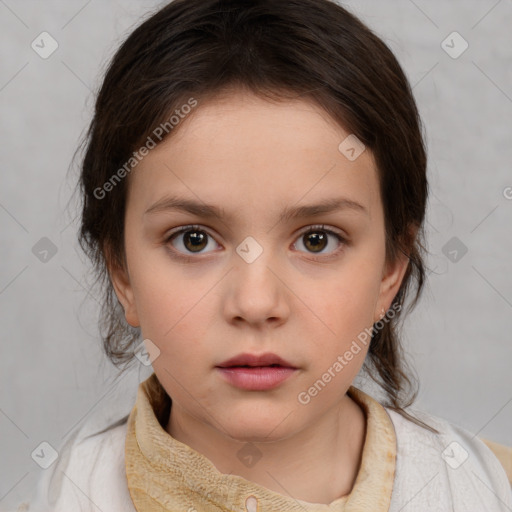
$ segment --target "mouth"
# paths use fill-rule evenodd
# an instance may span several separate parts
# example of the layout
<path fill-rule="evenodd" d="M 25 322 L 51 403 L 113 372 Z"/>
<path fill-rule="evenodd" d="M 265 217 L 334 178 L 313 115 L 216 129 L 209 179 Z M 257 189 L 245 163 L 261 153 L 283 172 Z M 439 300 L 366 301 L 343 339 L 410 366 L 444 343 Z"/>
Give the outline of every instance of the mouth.
<path fill-rule="evenodd" d="M 275 354 L 271 353 L 267 353 L 259 355 L 244 353 L 227 360 L 217 366 L 220 368 L 247 367 L 247 368 L 262 367 L 279 367 L 296 369 L 292 364 Z"/>
<path fill-rule="evenodd" d="M 299 370 L 290 363 L 275 354 L 266 353 L 261 355 L 247 354 L 241 354 L 222 363 L 216 367 L 224 379 L 233 386 L 243 390 L 260 391 L 269 390 L 277 387 Z"/>

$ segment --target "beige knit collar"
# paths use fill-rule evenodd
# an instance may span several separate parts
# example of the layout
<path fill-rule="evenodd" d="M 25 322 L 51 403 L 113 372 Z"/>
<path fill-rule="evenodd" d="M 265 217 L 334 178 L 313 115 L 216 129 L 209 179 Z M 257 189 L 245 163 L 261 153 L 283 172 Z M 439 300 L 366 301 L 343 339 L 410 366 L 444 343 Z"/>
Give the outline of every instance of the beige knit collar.
<path fill-rule="evenodd" d="M 233 512 L 294 511 L 301 512 L 353 512 L 364 510 L 375 512 L 387 512 L 390 504 L 395 472 L 396 450 L 396 435 L 391 419 L 382 405 L 370 396 L 353 386 L 346 392 L 364 409 L 367 419 L 367 428 L 360 469 L 351 493 L 335 500 L 328 505 L 310 503 L 285 496 L 236 475 L 222 474 L 205 456 L 170 436 L 162 426 L 169 416 L 171 400 L 154 374 L 139 384 L 136 401 L 128 420 L 125 447 L 125 464 L 127 481 L 130 494 L 137 512 L 199 512 L 204 511 Z"/>

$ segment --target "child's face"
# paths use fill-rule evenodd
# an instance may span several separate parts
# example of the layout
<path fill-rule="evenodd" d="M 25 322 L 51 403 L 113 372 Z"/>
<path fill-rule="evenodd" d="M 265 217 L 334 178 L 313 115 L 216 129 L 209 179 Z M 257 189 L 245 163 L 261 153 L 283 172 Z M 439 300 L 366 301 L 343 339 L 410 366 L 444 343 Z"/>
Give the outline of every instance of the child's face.
<path fill-rule="evenodd" d="M 390 267 L 385 265 L 384 217 L 375 165 L 369 149 L 352 162 L 337 148 L 348 135 L 314 104 L 300 100 L 272 104 L 247 94 L 235 93 L 223 101 L 217 100 L 197 106 L 174 135 L 155 148 L 132 170 L 125 222 L 127 274 L 114 273 L 114 286 L 131 325 L 141 327 L 143 339 L 149 339 L 161 350 L 152 367 L 173 401 L 173 412 L 202 423 L 240 440 L 285 438 L 309 426 L 340 403 L 364 361 L 369 345 L 352 343 L 387 310 L 399 287 L 408 262 L 405 258 Z M 242 353 L 256 354 L 273 353 L 295 366 L 279 384 L 270 369 L 266 390 L 258 377 L 240 376 L 230 380 L 227 372 L 217 366 Z M 278 219 L 284 210 L 341 198 L 359 203 L 363 208 L 344 208 L 315 216 Z M 223 219 L 170 209 L 147 210 L 170 195 L 203 205 L 212 205 L 226 214 Z M 174 228 L 198 224 L 198 230 L 178 235 L 166 242 Z M 315 228 L 309 237 L 303 234 L 314 225 L 324 225 L 324 230 Z M 331 230 L 348 240 L 340 243 Z M 343 356 L 353 346 L 351 360 Z"/>

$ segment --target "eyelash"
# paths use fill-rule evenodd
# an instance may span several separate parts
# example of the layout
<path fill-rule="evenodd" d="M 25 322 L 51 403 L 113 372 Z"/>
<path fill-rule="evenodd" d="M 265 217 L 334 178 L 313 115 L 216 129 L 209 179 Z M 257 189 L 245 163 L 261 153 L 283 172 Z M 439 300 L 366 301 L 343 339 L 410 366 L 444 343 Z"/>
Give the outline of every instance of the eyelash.
<path fill-rule="evenodd" d="M 348 243 L 347 239 L 339 233 L 333 230 L 327 228 L 323 225 L 313 225 L 302 231 L 298 235 L 297 240 L 307 234 L 313 232 L 322 231 L 335 237 L 341 245 L 339 248 L 330 253 L 326 256 L 315 256 L 314 253 L 309 253 L 310 255 L 309 259 L 315 261 L 325 261 L 337 256 L 344 248 Z M 183 233 L 196 230 L 206 233 L 209 237 L 214 238 L 206 229 L 199 225 L 188 225 L 179 228 L 171 232 L 165 239 L 165 243 L 168 244 L 177 236 Z M 188 256 L 174 249 L 167 246 L 171 256 L 186 262 L 198 262 L 198 256 Z"/>

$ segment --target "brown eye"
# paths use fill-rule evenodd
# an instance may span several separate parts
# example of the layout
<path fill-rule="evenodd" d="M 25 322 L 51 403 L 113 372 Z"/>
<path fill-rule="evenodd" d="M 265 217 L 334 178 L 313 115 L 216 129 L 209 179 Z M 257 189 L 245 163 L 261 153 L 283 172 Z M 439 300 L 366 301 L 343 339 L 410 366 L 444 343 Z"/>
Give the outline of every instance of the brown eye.
<path fill-rule="evenodd" d="M 315 255 L 325 255 L 326 257 L 335 255 L 346 243 L 345 238 L 333 230 L 325 229 L 324 226 L 313 226 L 301 234 L 295 246 L 303 245 L 307 253 Z"/>
<path fill-rule="evenodd" d="M 320 252 L 326 247 L 327 243 L 327 237 L 324 233 L 316 232 L 311 232 L 303 235 L 304 243 L 305 247 L 314 252 Z"/>
<path fill-rule="evenodd" d="M 196 230 L 185 231 L 183 237 L 183 243 L 186 248 L 192 252 L 198 252 L 205 248 L 207 244 L 207 235 L 203 232 Z"/>
<path fill-rule="evenodd" d="M 171 234 L 167 239 L 166 242 L 171 244 L 176 251 L 174 251 L 185 255 L 193 253 L 211 252 L 204 250 L 212 243 L 213 239 L 206 231 L 197 226 L 189 226 L 180 229 Z M 215 246 L 214 241 L 213 244 Z"/>

